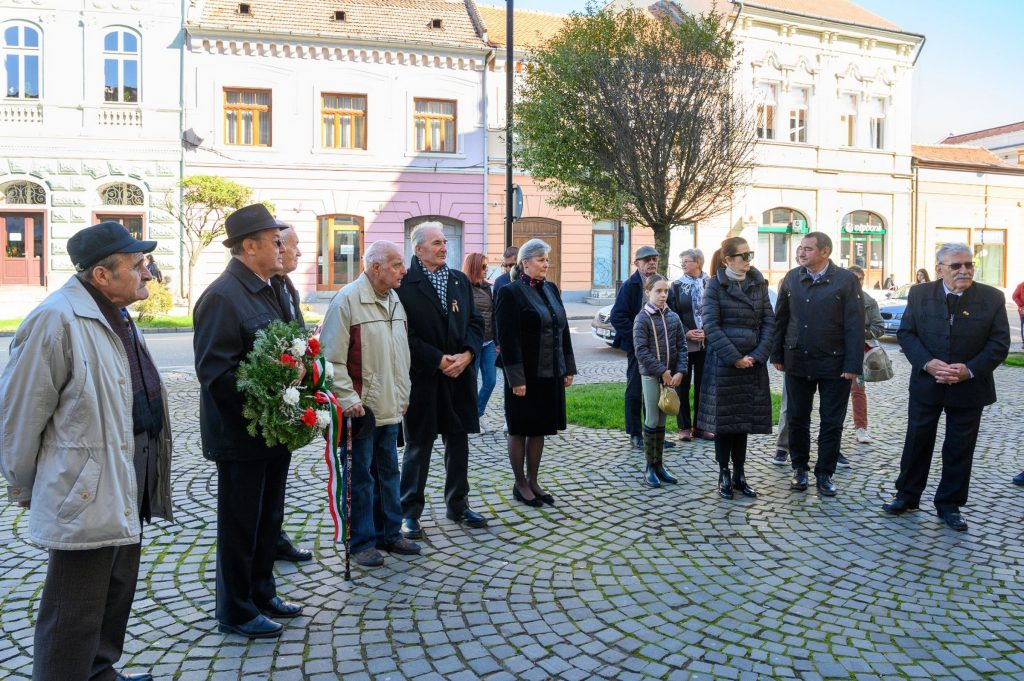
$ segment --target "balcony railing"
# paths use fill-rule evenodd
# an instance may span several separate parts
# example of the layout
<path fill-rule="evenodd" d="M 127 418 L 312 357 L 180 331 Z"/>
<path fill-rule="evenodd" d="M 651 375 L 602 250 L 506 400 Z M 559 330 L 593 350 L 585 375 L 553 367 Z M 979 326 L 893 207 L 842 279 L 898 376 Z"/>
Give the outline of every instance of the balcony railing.
<path fill-rule="evenodd" d="M 8 103 L 4 102 L 0 104 L 0 125 L 9 124 L 43 124 L 43 108 L 41 104 Z"/>
<path fill-rule="evenodd" d="M 124 127 L 141 127 L 142 123 L 142 119 L 141 110 L 136 107 L 103 107 L 98 110 L 98 124 L 101 126 Z"/>

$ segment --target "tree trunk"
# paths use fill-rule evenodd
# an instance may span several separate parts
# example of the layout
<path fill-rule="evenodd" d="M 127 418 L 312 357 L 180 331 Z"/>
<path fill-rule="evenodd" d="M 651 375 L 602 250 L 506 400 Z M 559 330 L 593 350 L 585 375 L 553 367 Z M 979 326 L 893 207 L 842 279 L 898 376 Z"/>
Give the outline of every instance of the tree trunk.
<path fill-rule="evenodd" d="M 194 273 L 199 251 L 189 256 L 187 268 L 188 272 L 187 293 L 187 299 L 188 303 L 187 308 L 189 317 L 193 314 L 195 301 L 194 292 Z"/>
<path fill-rule="evenodd" d="M 670 247 L 671 225 L 651 225 L 651 228 L 654 233 L 655 241 L 655 247 L 659 254 L 658 272 L 663 275 L 668 277 L 668 263 L 676 261 L 676 254 L 670 253 Z"/>

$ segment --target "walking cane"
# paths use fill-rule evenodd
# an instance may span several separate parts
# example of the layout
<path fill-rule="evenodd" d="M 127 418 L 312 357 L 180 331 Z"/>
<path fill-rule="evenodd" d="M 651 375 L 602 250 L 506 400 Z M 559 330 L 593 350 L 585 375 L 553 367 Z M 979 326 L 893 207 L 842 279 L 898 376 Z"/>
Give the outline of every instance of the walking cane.
<path fill-rule="evenodd" d="M 345 552 L 345 566 L 344 579 L 351 582 L 350 557 L 350 532 L 351 498 L 352 456 L 352 417 L 345 417 L 346 435 L 346 464 L 345 487 L 345 538 L 344 542 Z"/>

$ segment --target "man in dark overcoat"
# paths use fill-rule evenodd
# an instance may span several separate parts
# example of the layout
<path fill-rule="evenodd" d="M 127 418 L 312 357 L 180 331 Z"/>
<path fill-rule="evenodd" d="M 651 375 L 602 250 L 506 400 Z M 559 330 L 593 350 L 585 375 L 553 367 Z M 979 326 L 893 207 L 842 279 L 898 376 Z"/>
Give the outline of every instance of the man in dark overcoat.
<path fill-rule="evenodd" d="M 829 236 L 821 232 L 811 232 L 802 239 L 796 255 L 800 265 L 788 272 L 780 287 L 776 309 L 776 336 L 771 360 L 777 370 L 785 372 L 785 386 L 788 403 L 788 423 L 793 471 L 790 489 L 805 490 L 808 485 L 808 469 L 810 450 L 810 418 L 815 392 L 819 394 L 819 418 L 818 455 L 814 471 L 819 495 L 836 496 L 836 488 L 832 480 L 840 456 L 840 442 L 850 394 L 850 382 L 863 372 L 864 340 L 864 309 L 859 281 L 853 273 L 831 262 L 832 242 Z"/>
<path fill-rule="evenodd" d="M 273 620 L 301 615 L 302 606 L 281 599 L 277 594 L 273 566 L 282 523 L 285 488 L 291 455 L 284 445 L 269 447 L 260 433 L 250 437 L 242 411 L 244 396 L 235 385 L 238 366 L 252 349 L 257 332 L 285 316 L 270 279 L 282 269 L 282 242 L 278 231 L 286 225 L 276 220 L 261 203 L 235 210 L 226 220 L 227 245 L 232 256 L 224 272 L 199 297 L 194 312 L 194 347 L 197 376 L 201 386 L 200 423 L 203 455 L 216 463 L 218 473 L 217 496 L 216 614 L 221 630 L 253 638 L 277 637 L 283 627 Z"/>
<path fill-rule="evenodd" d="M 625 416 L 625 429 L 630 438 L 632 448 L 640 451 L 644 448 L 642 432 L 642 415 L 643 403 L 639 365 L 634 351 L 633 340 L 633 325 L 644 304 L 644 283 L 648 277 L 657 272 L 659 257 L 657 250 L 651 246 L 640 246 L 635 253 L 634 263 L 636 270 L 623 284 L 618 291 L 608 320 L 615 329 L 614 347 L 623 350 L 627 355 L 627 375 L 624 406 Z M 666 441 L 665 448 L 676 447 L 672 441 Z"/>
<path fill-rule="evenodd" d="M 461 271 L 448 268 L 445 262 L 447 247 L 441 222 L 425 222 L 416 227 L 412 234 L 414 253 L 401 287 L 396 290 L 408 316 L 408 332 L 411 357 L 411 383 L 410 404 L 404 419 L 405 448 L 400 485 L 403 516 L 402 533 L 408 539 L 423 538 L 419 520 L 425 506 L 425 489 L 432 447 L 437 435 L 441 434 L 444 442 L 446 475 L 445 498 L 448 518 L 468 527 L 485 527 L 488 520 L 470 509 L 468 501 L 468 434 L 478 432 L 477 387 L 473 359 L 481 350 L 484 320 L 475 309 L 470 281 Z"/>
<path fill-rule="evenodd" d="M 997 401 L 993 373 L 1007 357 L 1010 341 L 1004 294 L 997 289 L 974 281 L 973 251 L 967 244 L 951 243 L 939 247 L 936 258 L 939 280 L 912 286 L 898 333 L 898 340 L 912 368 L 909 387 L 908 422 L 895 498 L 882 507 L 887 513 L 896 514 L 917 509 L 928 478 L 940 414 L 945 413 L 946 419 L 941 478 L 934 499 L 937 514 L 952 530 L 965 531 L 967 526 L 959 508 L 967 502 L 973 457 L 984 407 Z"/>

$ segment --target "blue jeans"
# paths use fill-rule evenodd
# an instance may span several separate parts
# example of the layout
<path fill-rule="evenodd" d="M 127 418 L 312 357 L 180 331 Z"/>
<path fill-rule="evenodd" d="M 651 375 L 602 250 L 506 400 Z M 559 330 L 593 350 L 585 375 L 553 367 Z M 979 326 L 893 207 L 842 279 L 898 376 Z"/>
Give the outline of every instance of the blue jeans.
<path fill-rule="evenodd" d="M 378 545 L 390 544 L 400 538 L 402 515 L 399 493 L 399 470 L 397 458 L 397 439 L 399 424 L 376 426 L 371 436 L 353 442 L 352 465 L 351 510 L 349 515 L 350 549 L 353 554 Z M 344 440 L 342 444 L 343 460 L 348 466 Z M 344 473 L 348 484 L 348 469 Z"/>
<path fill-rule="evenodd" d="M 496 383 L 496 373 L 495 364 L 497 353 L 495 341 L 486 341 L 482 347 L 480 354 L 476 356 L 475 363 L 477 373 L 481 378 L 482 384 L 479 391 L 477 402 L 478 416 L 483 416 L 488 402 Z"/>

